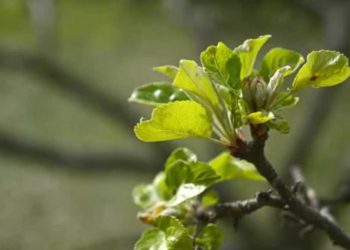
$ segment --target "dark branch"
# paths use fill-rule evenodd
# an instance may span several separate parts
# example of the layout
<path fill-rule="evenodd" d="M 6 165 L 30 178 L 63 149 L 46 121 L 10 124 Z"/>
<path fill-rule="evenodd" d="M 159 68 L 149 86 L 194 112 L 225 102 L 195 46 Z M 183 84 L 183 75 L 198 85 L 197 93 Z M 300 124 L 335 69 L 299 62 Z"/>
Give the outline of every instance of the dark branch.
<path fill-rule="evenodd" d="M 240 148 L 231 149 L 233 155 L 247 160 L 253 163 L 262 176 L 264 176 L 269 183 L 277 192 L 280 196 L 282 201 L 289 206 L 290 210 L 293 214 L 307 223 L 325 231 L 334 244 L 341 246 L 347 249 L 350 249 L 350 237 L 332 220 L 329 217 L 322 214 L 318 211 L 310 207 L 297 198 L 294 194 L 278 175 L 275 170 L 265 156 L 264 150 L 266 141 L 268 136 L 267 133 L 267 128 L 263 125 L 251 128 L 253 141 L 249 142 L 241 142 Z"/>
<path fill-rule="evenodd" d="M 239 220 L 245 216 L 250 214 L 266 206 L 271 207 L 277 208 L 283 210 L 290 210 L 281 199 L 271 194 L 271 192 L 258 192 L 255 198 L 239 201 L 220 203 L 213 207 L 214 208 L 204 209 L 198 207 L 196 214 L 198 220 L 205 224 L 210 222 L 214 222 L 219 219 L 226 218 L 231 218 L 235 220 Z"/>

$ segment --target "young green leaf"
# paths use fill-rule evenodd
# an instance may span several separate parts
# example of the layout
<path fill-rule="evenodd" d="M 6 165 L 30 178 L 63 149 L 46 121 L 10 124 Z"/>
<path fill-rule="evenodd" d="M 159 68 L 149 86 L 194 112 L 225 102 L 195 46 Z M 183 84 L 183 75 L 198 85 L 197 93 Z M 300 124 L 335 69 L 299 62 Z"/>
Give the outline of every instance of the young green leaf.
<path fill-rule="evenodd" d="M 269 120 L 268 126 L 272 129 L 274 129 L 278 131 L 283 134 L 285 134 L 289 133 L 290 129 L 288 122 L 286 119 L 279 117 L 275 117 L 277 118 L 270 121 Z"/>
<path fill-rule="evenodd" d="M 208 224 L 201 232 L 196 239 L 196 243 L 201 246 L 202 246 L 207 250 L 218 250 L 222 244 L 223 240 L 223 234 L 221 230 L 217 225 L 213 224 Z"/>
<path fill-rule="evenodd" d="M 132 93 L 128 101 L 149 105 L 157 105 L 177 101 L 185 100 L 189 100 L 189 98 L 184 91 L 168 83 L 164 82 L 156 82 L 158 83 L 153 83 L 141 86 L 136 88 Z"/>
<path fill-rule="evenodd" d="M 143 121 L 139 122 L 135 127 L 134 131 L 138 139 L 142 141 L 149 142 L 164 141 L 192 137 L 209 138 L 212 132 L 211 127 L 211 119 L 206 110 L 198 103 L 191 101 L 178 101 L 170 103 L 158 105 L 152 112 L 151 120 Z"/>
<path fill-rule="evenodd" d="M 151 184 L 146 185 L 142 184 L 137 186 L 133 189 L 132 196 L 133 194 L 134 203 L 144 209 L 147 209 L 151 207 L 157 202 L 159 201 L 159 198 L 155 189 L 153 185 Z"/>
<path fill-rule="evenodd" d="M 294 107 L 298 102 L 299 100 L 299 98 L 292 95 L 291 93 L 287 92 L 279 92 L 275 98 L 274 99 L 274 100 L 269 107 L 270 107 L 274 110 L 280 110 Z"/>
<path fill-rule="evenodd" d="M 350 75 L 350 71 L 348 59 L 346 56 L 336 51 L 324 50 L 311 52 L 307 57 L 307 62 L 302 67 L 299 71 L 294 80 L 293 85 L 293 90 L 298 90 L 306 86 L 311 86 L 315 88 L 323 87 L 327 87 L 336 85 L 346 80 Z"/>
<path fill-rule="evenodd" d="M 151 249 L 158 250 L 163 250 L 168 249 L 166 243 L 166 236 L 164 232 L 157 228 L 153 228 L 146 231 L 142 234 L 140 239 L 136 242 L 134 249 L 135 250 L 147 250 Z"/>
<path fill-rule="evenodd" d="M 258 53 L 263 45 L 269 40 L 271 36 L 269 35 L 265 35 L 259 37 L 255 39 L 250 39 L 246 40 L 243 44 L 234 49 L 234 50 L 238 55 L 240 59 L 241 63 L 241 69 L 240 78 L 243 79 L 248 76 L 252 73 L 254 64 Z"/>
<path fill-rule="evenodd" d="M 145 232 L 137 242 L 134 249 L 137 250 L 180 250 L 192 250 L 192 241 L 190 235 L 188 231 L 182 224 L 179 220 L 173 217 L 169 216 L 161 216 L 156 219 L 155 224 L 156 228 L 150 229 Z"/>
<path fill-rule="evenodd" d="M 219 42 L 217 46 L 211 46 L 201 53 L 201 60 L 202 64 L 207 72 L 208 72 L 210 77 L 216 82 L 220 84 L 223 84 L 230 87 L 235 89 L 239 88 L 240 84 L 240 71 L 241 65 L 239 57 L 230 49 L 223 43 Z"/>
<path fill-rule="evenodd" d="M 298 53 L 294 51 L 282 48 L 273 48 L 265 55 L 263 59 L 260 73 L 264 78 L 266 81 L 274 75 L 277 70 L 286 66 L 290 66 L 290 69 L 284 72 L 283 77 L 287 76 L 293 73 L 304 61 L 304 59 L 301 54 Z"/>
<path fill-rule="evenodd" d="M 182 160 L 178 160 L 166 167 L 166 182 L 170 190 L 176 191 L 181 184 L 190 183 L 198 185 L 202 185 L 209 186 L 216 182 L 220 178 L 212 168 L 208 164 L 201 162 L 186 162 Z"/>
<path fill-rule="evenodd" d="M 166 65 L 162 66 L 154 67 L 153 70 L 164 75 L 168 77 L 172 80 L 174 80 L 175 77 L 177 73 L 178 69 L 176 66 L 170 65 Z"/>
<path fill-rule="evenodd" d="M 219 197 L 216 191 L 212 189 L 208 190 L 202 195 L 201 201 L 201 205 L 204 207 L 208 207 L 213 206 L 218 203 L 219 199 Z"/>
<path fill-rule="evenodd" d="M 173 192 L 174 192 L 178 189 L 181 184 L 188 183 L 192 182 L 193 178 L 193 172 L 189 163 L 182 160 L 177 160 L 171 164 L 166 167 L 166 183 L 169 189 Z"/>
<path fill-rule="evenodd" d="M 221 176 L 221 181 L 228 180 L 250 180 L 261 181 L 265 179 L 259 174 L 254 165 L 244 160 L 240 160 L 231 156 L 228 152 L 224 152 L 215 158 L 210 161 L 209 163 L 219 176 Z"/>
<path fill-rule="evenodd" d="M 184 147 L 180 147 L 172 151 L 172 152 L 168 158 L 167 159 L 165 165 L 165 169 L 173 163 L 178 160 L 182 160 L 186 162 L 197 162 L 197 157 L 194 152 L 193 152 L 189 149 Z"/>
<path fill-rule="evenodd" d="M 182 203 L 199 195 L 205 191 L 207 187 L 204 185 L 196 185 L 192 183 L 185 183 L 187 184 L 182 184 L 178 189 L 176 193 L 172 199 L 167 203 L 167 206 L 171 207 L 173 206 L 177 206 Z"/>
<path fill-rule="evenodd" d="M 268 112 L 256 111 L 258 112 L 250 113 L 247 117 L 247 119 L 248 123 L 253 124 L 262 124 L 267 122 L 275 118 L 274 114 L 272 112 Z"/>
<path fill-rule="evenodd" d="M 192 92 L 205 100 L 209 102 L 215 107 L 218 105 L 218 97 L 215 90 L 213 85 L 209 79 L 204 72 L 203 69 L 199 67 L 195 61 L 187 60 L 181 60 L 179 69 L 177 74 L 174 80 L 174 85 L 185 90 Z"/>

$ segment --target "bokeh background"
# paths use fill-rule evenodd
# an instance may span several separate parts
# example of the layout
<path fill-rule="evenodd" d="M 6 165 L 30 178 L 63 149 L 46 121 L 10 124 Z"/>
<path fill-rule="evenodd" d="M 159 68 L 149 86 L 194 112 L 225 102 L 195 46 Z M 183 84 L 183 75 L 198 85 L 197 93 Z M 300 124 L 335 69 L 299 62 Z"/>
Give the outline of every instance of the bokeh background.
<path fill-rule="evenodd" d="M 273 46 L 280 46 L 300 51 L 305 55 L 313 49 L 337 49 L 350 56 L 349 0 L 320 0 L 316 1 L 292 0 L 233 1 L 185 0 L 0 0 L 0 250 L 89 250 L 132 249 L 133 244 L 145 227 L 136 220 L 137 207 L 132 204 L 131 191 L 136 184 L 151 181 L 152 177 L 161 167 L 167 153 L 180 144 L 190 146 L 204 161 L 214 156 L 221 149 L 198 140 L 186 140 L 182 142 L 146 144 L 135 140 L 132 128 L 141 115 L 148 117 L 149 109 L 126 102 L 133 88 L 142 84 L 163 79 L 150 68 L 165 64 L 177 64 L 181 58 L 198 59 L 200 52 L 208 45 L 223 41 L 233 48 L 245 39 L 272 33 L 272 38 L 261 54 Z M 286 136 L 273 132 L 268 145 L 268 155 L 283 176 L 288 177 L 289 167 L 296 164 L 302 168 L 309 183 L 321 197 L 335 198 L 343 194 L 349 204 L 350 168 L 350 118 L 349 82 L 332 89 L 305 91 L 297 108 L 286 113 L 293 130 Z M 258 249 L 335 249 L 321 232 L 312 232 L 299 241 L 300 230 L 283 219 L 273 210 L 265 209 L 244 219 L 236 232 L 232 228 L 232 222 L 227 222 L 226 242 L 223 249 L 253 250 Z M 219 188 L 228 200 L 252 197 L 257 190 L 267 189 L 264 185 L 246 182 L 234 182 Z M 331 208 L 344 228 L 350 231 L 350 211 L 344 204 Z"/>

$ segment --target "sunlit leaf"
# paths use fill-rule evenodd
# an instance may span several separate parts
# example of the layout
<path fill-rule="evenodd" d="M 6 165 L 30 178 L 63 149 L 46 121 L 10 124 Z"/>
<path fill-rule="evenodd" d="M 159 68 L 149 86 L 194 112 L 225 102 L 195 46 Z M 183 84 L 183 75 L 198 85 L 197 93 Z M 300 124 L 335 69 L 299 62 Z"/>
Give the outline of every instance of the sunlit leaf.
<path fill-rule="evenodd" d="M 253 180 L 260 181 L 265 179 L 259 174 L 254 165 L 244 160 L 240 160 L 231 156 L 228 152 L 224 152 L 215 158 L 210 161 L 209 163 L 219 176 L 221 176 L 221 181 L 228 180 Z"/>
<path fill-rule="evenodd" d="M 157 228 L 153 228 L 144 232 L 141 236 L 141 237 L 136 243 L 134 250 L 151 250 L 149 249 L 156 250 L 166 250 L 167 248 L 166 241 L 166 237 L 164 232 Z"/>
<path fill-rule="evenodd" d="M 218 97 L 214 88 L 211 82 L 204 72 L 202 68 L 198 66 L 196 62 L 189 60 L 181 60 L 178 72 L 174 80 L 174 85 L 178 87 L 189 91 L 210 102 L 214 106 L 218 106 Z"/>
<path fill-rule="evenodd" d="M 196 185 L 192 183 L 185 183 L 187 184 L 182 184 L 178 189 L 176 193 L 173 198 L 169 201 L 167 205 L 170 206 L 177 206 L 182 203 L 199 195 L 206 190 L 207 187 L 203 185 Z"/>
<path fill-rule="evenodd" d="M 211 46 L 201 53 L 201 60 L 202 64 L 213 80 L 220 84 L 223 84 L 227 86 L 231 87 L 235 89 L 239 88 L 240 82 L 240 71 L 241 65 L 239 57 L 230 49 L 223 43 L 219 42 L 217 46 Z"/>
<path fill-rule="evenodd" d="M 175 218 L 170 216 L 161 216 L 156 219 L 155 224 L 155 228 L 150 229 L 145 232 L 137 242 L 134 249 L 137 250 L 192 250 L 192 241 L 189 233 L 187 229 L 183 226 L 181 222 Z"/>
<path fill-rule="evenodd" d="M 202 195 L 201 201 L 201 205 L 204 207 L 208 207 L 213 206 L 219 201 L 219 197 L 216 191 L 212 189 L 208 190 Z"/>
<path fill-rule="evenodd" d="M 253 124 L 262 124 L 267 122 L 275 118 L 274 114 L 271 112 L 267 112 L 257 111 L 259 112 L 250 113 L 247 117 L 247 119 L 248 123 Z"/>
<path fill-rule="evenodd" d="M 217 225 L 213 224 L 208 224 L 201 232 L 196 239 L 196 243 L 201 246 L 202 246 L 207 250 L 218 250 L 222 244 L 223 240 L 223 234 L 221 230 Z"/>
<path fill-rule="evenodd" d="M 301 54 L 298 53 L 294 51 L 282 48 L 273 48 L 265 55 L 262 62 L 261 71 L 260 71 L 262 76 L 263 76 L 266 81 L 274 75 L 277 70 L 286 66 L 290 66 L 289 70 L 285 71 L 283 74 L 284 77 L 289 75 L 293 73 L 304 61 L 304 59 Z"/>
<path fill-rule="evenodd" d="M 350 70 L 348 60 L 346 56 L 336 51 L 324 50 L 311 52 L 307 57 L 307 61 L 302 67 L 299 71 L 294 80 L 293 85 L 293 90 L 298 90 L 303 87 L 307 86 L 311 86 L 316 88 L 333 86 L 339 84 L 347 79 L 350 75 Z"/>
<path fill-rule="evenodd" d="M 191 101 L 177 101 L 171 103 L 159 105 L 152 112 L 151 120 L 143 121 L 139 122 L 135 127 L 134 131 L 138 139 L 142 141 L 149 142 L 171 140 L 192 137 L 209 138 L 211 135 L 211 119 L 204 108 L 198 103 Z"/>
<path fill-rule="evenodd" d="M 265 35 L 254 39 L 250 39 L 246 40 L 243 44 L 239 46 L 234 50 L 238 55 L 240 59 L 241 63 L 241 69 L 240 78 L 243 79 L 248 76 L 252 73 L 255 61 L 258 53 L 263 45 L 269 40 L 271 36 L 269 35 Z"/>
<path fill-rule="evenodd" d="M 162 66 L 154 67 L 153 70 L 162 74 L 168 77 L 172 80 L 174 79 L 177 73 L 178 69 L 176 66 L 170 65 L 166 65 Z"/>
<path fill-rule="evenodd" d="M 153 105 L 157 105 L 166 103 L 171 102 L 185 100 L 189 100 L 189 98 L 184 91 L 168 83 L 164 82 L 156 82 L 158 83 L 153 83 L 146 85 L 141 86 L 136 88 L 132 93 L 131 98 L 130 96 L 129 101 L 144 104 Z"/>

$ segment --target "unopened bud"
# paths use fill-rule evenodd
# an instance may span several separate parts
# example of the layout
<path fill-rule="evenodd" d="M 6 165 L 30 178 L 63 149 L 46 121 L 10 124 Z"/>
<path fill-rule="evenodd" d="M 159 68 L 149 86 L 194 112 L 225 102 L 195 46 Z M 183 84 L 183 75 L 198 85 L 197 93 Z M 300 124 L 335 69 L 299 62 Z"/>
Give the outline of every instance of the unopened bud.
<path fill-rule="evenodd" d="M 258 76 L 252 76 L 247 78 L 243 81 L 243 85 L 242 89 L 243 95 L 244 100 L 247 102 L 252 112 L 259 110 L 265 106 L 268 96 L 267 86 L 265 82 L 262 77 Z"/>

